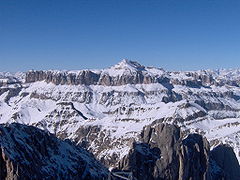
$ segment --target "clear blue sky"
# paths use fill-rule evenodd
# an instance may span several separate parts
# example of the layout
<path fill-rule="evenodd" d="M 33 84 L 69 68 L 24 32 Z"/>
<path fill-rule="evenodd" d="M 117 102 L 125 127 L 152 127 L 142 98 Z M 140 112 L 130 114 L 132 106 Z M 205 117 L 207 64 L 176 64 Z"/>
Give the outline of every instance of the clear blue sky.
<path fill-rule="evenodd" d="M 169 70 L 186 70 L 228 68 L 240 68 L 240 0 L 94 0 L 0 0 L 0 71 L 23 71 L 31 69 L 72 69 L 95 68 L 103 68 L 115 64 L 122 59 L 126 58 L 139 61 L 142 65 L 151 65 L 163 68 Z"/>

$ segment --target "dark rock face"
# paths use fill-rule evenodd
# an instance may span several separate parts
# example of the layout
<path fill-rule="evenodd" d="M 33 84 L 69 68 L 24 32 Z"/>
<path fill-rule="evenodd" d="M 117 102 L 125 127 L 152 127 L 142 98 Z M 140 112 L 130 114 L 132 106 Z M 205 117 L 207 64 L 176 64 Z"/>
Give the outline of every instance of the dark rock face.
<path fill-rule="evenodd" d="M 119 164 L 119 168 L 124 171 L 124 170 L 133 172 L 133 174 L 136 179 L 140 179 L 149 180 L 154 179 L 154 173 L 155 164 L 158 159 L 160 159 L 160 149 L 158 148 L 151 148 L 150 145 L 149 145 L 145 143 L 139 143 L 141 144 L 134 143 L 132 148 L 129 152 L 129 154 L 122 159 Z"/>
<path fill-rule="evenodd" d="M 159 179 L 164 179 L 169 178 L 176 179 L 177 177 L 177 173 L 176 173 L 178 169 L 179 159 L 177 153 L 179 150 L 179 145 L 181 136 L 180 132 L 180 128 L 174 125 L 164 124 L 157 124 L 152 127 L 148 126 L 144 128 L 142 134 L 141 134 L 143 142 L 149 144 L 151 148 L 155 148 L 159 149 L 161 158 L 157 159 L 155 165 L 153 174 L 154 178 Z"/>
<path fill-rule="evenodd" d="M 157 111 L 162 112 L 162 101 L 167 106 L 173 102 L 179 102 L 178 108 L 173 108 L 173 114 L 164 118 L 160 117 L 162 122 L 167 122 L 181 125 L 187 129 L 189 125 L 203 122 L 210 117 L 216 119 L 237 118 L 239 110 L 238 102 L 240 98 L 238 91 L 239 81 L 234 81 L 230 72 L 227 76 L 220 73 L 209 71 L 183 72 L 169 72 L 154 68 L 145 67 L 133 62 L 125 62 L 131 66 L 119 66 L 114 68 L 99 70 L 63 71 L 28 71 L 23 79 L 16 76 L 16 81 L 0 81 L 0 93 L 4 99 L 1 108 L 6 108 L 5 102 L 9 105 L 10 121 L 28 123 L 49 131 L 61 139 L 71 138 L 72 141 L 82 145 L 104 164 L 109 167 L 116 167 L 122 152 L 127 152 L 115 150 L 130 146 L 132 139 L 138 140 L 139 128 L 136 133 L 134 128 L 129 130 L 129 134 L 117 138 L 112 136 L 118 128 L 101 126 L 92 122 L 106 116 L 112 116 L 116 121 L 132 121 L 141 122 L 141 117 L 147 117 L 152 123 L 158 116 L 151 116 L 152 112 Z M 158 129 L 153 124 L 142 133 L 140 144 L 135 144 L 131 154 L 120 163 L 122 168 L 135 170 L 135 174 L 140 178 L 145 174 L 152 178 L 176 178 L 180 177 L 191 178 L 198 175 L 205 179 L 207 169 L 213 173 L 215 180 L 219 177 L 224 178 L 224 170 L 214 160 L 206 159 L 199 161 L 200 165 L 194 164 L 190 159 L 198 160 L 208 152 L 207 145 L 200 149 L 201 140 L 194 139 L 183 145 L 183 138 L 178 136 L 178 132 L 162 127 Z M 57 108 L 47 103 L 44 107 L 37 101 L 47 100 Z M 228 123 L 218 128 L 237 126 L 240 124 Z M 31 109 L 28 117 L 23 115 L 32 107 L 37 111 L 32 114 Z M 207 133 L 203 127 L 195 130 L 201 134 Z M 229 141 L 234 147 L 238 146 L 237 141 Z M 135 163 L 128 161 L 130 157 L 137 159 Z M 34 117 L 43 118 L 36 123 Z M 200 171 L 191 170 L 191 165 Z M 149 112 L 150 117 L 141 115 Z M 214 166 L 218 167 L 218 172 L 213 170 Z M 133 169 L 142 165 L 143 169 Z M 118 86 L 128 84 L 127 88 Z M 42 80 L 46 83 L 34 83 Z M 6 119 L 3 112 L 0 116 Z M 107 108 L 97 108 L 102 105 Z M 186 135 L 191 131 L 185 130 Z M 209 163 L 210 168 L 204 165 Z M 77 111 L 78 107 L 83 113 Z M 53 86 L 58 85 L 69 85 L 67 86 Z M 155 155 L 155 150 L 160 153 Z M 233 86 L 228 88 L 227 84 Z M 54 83 L 48 86 L 47 83 Z M 76 104 L 76 109 L 72 104 Z M 94 112 L 99 110 L 99 114 Z M 83 108 L 86 104 L 87 109 Z M 188 143 L 193 141 L 192 145 Z M 148 155 L 144 154 L 145 150 Z"/>
<path fill-rule="evenodd" d="M 22 88 L 20 87 L 16 88 L 9 88 L 8 93 L 9 94 L 5 97 L 4 101 L 8 103 L 10 99 L 11 98 L 19 95 L 20 92 Z"/>
<path fill-rule="evenodd" d="M 200 156 L 196 156 L 192 155 L 193 157 L 185 155 L 187 152 L 195 150 L 187 143 L 189 138 L 186 139 L 183 144 L 181 135 L 180 128 L 174 125 L 164 124 L 160 123 L 152 126 L 146 126 L 143 130 L 141 135 L 141 139 L 143 143 L 133 146 L 128 155 L 121 161 L 119 165 L 119 169 L 132 171 L 134 176 L 138 179 L 181 179 L 185 172 L 189 170 L 186 167 L 190 168 L 188 163 L 194 158 L 199 161 Z M 203 143 L 199 140 L 201 142 L 195 142 L 199 147 L 203 149 Z M 145 176 L 141 175 L 141 171 L 148 174 Z M 185 175 L 190 177 L 192 175 Z"/>
<path fill-rule="evenodd" d="M 45 71 L 30 71 L 26 73 L 25 82 L 29 83 L 38 81 L 42 81 L 51 82 L 55 84 L 60 84 L 77 85 L 79 84 L 92 85 L 96 84 L 109 86 L 113 85 L 136 84 L 140 84 L 161 83 L 163 77 L 157 75 L 145 73 L 153 68 L 149 67 L 146 67 L 139 64 L 138 62 L 126 60 L 124 60 L 112 67 L 115 70 L 126 70 L 131 73 L 124 73 L 119 76 L 110 76 L 106 71 L 102 72 L 96 72 L 88 70 L 84 70 L 77 73 L 71 72 Z M 222 86 L 226 84 L 233 86 L 239 86 L 239 79 L 233 79 L 227 81 L 221 78 L 215 77 L 221 72 L 216 72 L 212 71 L 202 70 L 203 71 L 191 72 L 193 71 L 183 73 L 179 72 L 170 72 L 172 73 L 165 72 L 164 78 L 168 77 L 171 73 L 173 76 L 178 75 L 183 75 L 187 78 L 182 79 L 176 78 L 172 78 L 170 81 L 171 84 L 177 85 L 181 85 L 196 88 L 198 88 L 202 86 L 207 87 L 211 85 Z M 1 81 L 0 84 L 1 87 Z"/>
<path fill-rule="evenodd" d="M 80 74 L 68 73 L 61 73 L 50 71 L 30 71 L 26 73 L 25 81 L 26 83 L 30 83 L 38 81 L 45 81 L 49 83 L 51 82 L 57 85 L 61 84 L 62 85 L 66 84 L 69 85 L 78 85 L 82 84 L 86 85 L 97 84 L 97 83 L 99 79 L 100 75 L 88 70 L 84 70 L 79 73 Z"/>
<path fill-rule="evenodd" d="M 226 145 L 219 145 L 211 151 L 211 160 L 215 162 L 216 163 L 215 166 L 217 165 L 219 169 L 220 173 L 217 174 L 221 174 L 215 177 L 221 178 L 227 180 L 239 180 L 240 178 L 240 166 L 233 150 L 230 146 Z"/>
<path fill-rule="evenodd" d="M 78 73 L 79 74 L 71 73 L 58 72 L 48 71 L 30 71 L 26 73 L 25 83 L 30 83 L 40 81 L 44 81 L 53 83 L 57 85 L 61 84 L 62 85 L 97 85 L 95 84 L 108 86 L 115 85 L 115 86 L 129 84 L 139 84 L 143 83 L 148 84 L 156 82 L 155 78 L 153 77 L 148 76 L 144 76 L 142 72 L 138 70 L 135 74 L 112 77 L 107 74 L 100 74 L 93 72 L 89 70 L 83 70 Z"/>
<path fill-rule="evenodd" d="M 21 91 L 22 88 L 21 87 L 17 87 L 15 88 L 1 88 L 0 91 L 0 95 L 1 95 L 6 92 L 8 92 L 5 98 L 4 99 L 5 102 L 8 103 L 10 99 L 11 98 L 15 96 L 18 96 L 20 91 Z"/>
<path fill-rule="evenodd" d="M 190 134 L 187 138 L 182 141 L 180 148 L 179 160 L 180 164 L 179 171 L 179 179 L 183 180 L 188 179 L 197 179 L 195 180 L 209 179 L 208 169 L 209 149 L 209 144 L 207 140 L 200 135 L 196 134 Z"/>
<path fill-rule="evenodd" d="M 158 83 L 162 83 L 163 77 L 152 76 L 144 73 L 146 69 L 141 68 L 130 74 L 124 74 L 120 76 L 112 77 L 107 74 L 96 73 L 92 71 L 88 70 L 83 70 L 79 72 L 79 74 L 63 72 L 45 71 L 30 71 L 26 73 L 25 82 L 30 83 L 38 81 L 42 81 L 51 82 L 57 85 L 61 84 L 74 85 L 84 84 L 85 85 L 94 85 L 96 84 L 109 86 L 114 85 L 119 86 L 117 85 L 134 84 L 143 84 Z M 215 81 L 214 80 L 211 75 L 204 75 L 200 74 L 186 73 L 192 79 L 186 80 L 171 79 L 171 84 L 188 86 L 189 87 L 193 87 L 198 88 L 202 86 L 209 85 L 213 85 Z"/>
<path fill-rule="evenodd" d="M 9 125 L 0 125 L 0 131 L 1 135 L 0 140 L 1 147 L 0 152 L 0 179 L 12 180 L 23 179 L 102 179 L 107 178 L 108 170 L 95 160 L 92 155 L 83 149 L 74 145 L 68 141 L 61 141 L 54 136 L 36 128 L 31 126 L 22 125 L 13 123 Z"/>
<path fill-rule="evenodd" d="M 142 143 L 133 143 L 133 146 L 127 155 L 119 162 L 118 169 L 125 171 L 131 171 L 134 177 L 140 180 L 148 180 L 153 179 L 166 180 L 208 180 L 231 179 L 235 180 L 240 179 L 239 172 L 239 165 L 232 148 L 224 146 L 218 147 L 212 151 L 210 157 L 210 147 L 208 141 L 199 134 L 189 134 L 187 138 L 183 139 L 181 135 L 180 128 L 174 125 L 164 124 L 153 124 L 144 128 L 141 135 L 141 139 Z"/>

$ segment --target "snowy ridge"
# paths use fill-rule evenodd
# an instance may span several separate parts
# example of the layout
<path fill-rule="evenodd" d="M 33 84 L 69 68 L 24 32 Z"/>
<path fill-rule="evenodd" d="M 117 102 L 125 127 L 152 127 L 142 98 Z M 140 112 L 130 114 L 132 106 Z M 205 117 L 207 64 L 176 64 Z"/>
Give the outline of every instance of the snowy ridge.
<path fill-rule="evenodd" d="M 44 176 L 44 179 L 101 179 L 106 178 L 108 171 L 104 166 L 94 159 L 92 155 L 82 148 L 76 146 L 72 143 L 68 141 L 63 141 L 48 133 L 34 127 L 14 123 L 12 124 L 0 125 L 0 130 L 1 134 L 0 141 L 1 147 L 0 151 L 1 155 L 0 161 L 1 165 L 1 179 L 17 179 L 13 177 L 21 179 L 42 179 Z"/>
<path fill-rule="evenodd" d="M 184 130 L 187 135 L 190 132 L 197 132 L 207 137 L 213 147 L 221 143 L 226 143 L 232 146 L 239 159 L 240 142 L 240 70 L 220 70 L 216 71 L 208 70 L 181 72 L 168 72 L 160 68 L 146 67 L 136 62 L 124 60 L 118 64 L 102 70 L 58 71 L 30 71 L 25 74 L 25 79 L 19 82 L 17 87 L 8 85 L 2 85 L 0 90 L 0 123 L 12 122 L 16 122 L 33 125 L 46 130 L 55 134 L 62 139 L 68 138 L 80 144 L 85 143 L 87 149 L 93 152 L 96 157 L 101 160 L 110 167 L 117 163 L 114 159 L 121 159 L 128 151 L 130 146 L 133 141 L 138 141 L 138 137 L 143 127 L 156 121 L 177 124 Z M 9 77 L 12 75 L 4 74 L 1 77 Z"/>

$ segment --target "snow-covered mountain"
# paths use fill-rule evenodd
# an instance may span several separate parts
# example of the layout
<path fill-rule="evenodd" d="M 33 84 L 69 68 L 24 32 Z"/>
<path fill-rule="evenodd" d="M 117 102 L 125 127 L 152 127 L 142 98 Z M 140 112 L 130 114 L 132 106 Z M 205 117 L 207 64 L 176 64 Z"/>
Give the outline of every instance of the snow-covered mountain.
<path fill-rule="evenodd" d="M 163 122 L 179 125 L 186 135 L 193 132 L 204 135 L 210 142 L 211 147 L 213 148 L 222 143 L 227 143 L 233 148 L 240 162 L 240 70 L 208 70 L 181 72 L 174 72 L 166 71 L 160 68 L 150 67 L 146 67 L 136 62 L 127 60 L 123 60 L 117 64 L 108 68 L 99 70 L 59 71 L 54 70 L 40 71 L 32 71 L 14 74 L 8 73 L 0 73 L 0 123 L 13 122 L 17 122 L 35 126 L 55 134 L 62 139 L 69 139 L 84 146 L 89 150 L 100 160 L 109 167 L 114 167 L 119 160 L 128 154 L 132 142 L 139 140 L 139 136 L 144 126 L 157 122 Z"/>
<path fill-rule="evenodd" d="M 49 180 L 53 179 L 74 180 L 90 180 L 107 179 L 108 171 L 104 166 L 95 159 L 93 155 L 88 152 L 84 149 L 75 145 L 69 141 L 60 140 L 53 135 L 37 128 L 16 123 L 0 125 L 0 147 L 0 178 L 1 180 L 40 179 Z"/>

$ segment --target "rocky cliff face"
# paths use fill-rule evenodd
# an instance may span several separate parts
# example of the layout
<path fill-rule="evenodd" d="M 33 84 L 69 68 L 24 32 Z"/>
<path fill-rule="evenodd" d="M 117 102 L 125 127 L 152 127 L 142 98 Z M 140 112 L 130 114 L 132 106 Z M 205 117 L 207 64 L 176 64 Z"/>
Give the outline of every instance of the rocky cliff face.
<path fill-rule="evenodd" d="M 57 85 L 94 85 L 117 86 L 129 84 L 140 84 L 163 83 L 168 82 L 171 84 L 192 87 L 210 86 L 212 85 L 221 86 L 228 85 L 235 86 L 239 87 L 240 83 L 240 79 L 225 79 L 218 76 L 222 71 L 206 71 L 204 70 L 196 72 L 165 72 L 164 70 L 150 67 L 145 67 L 136 62 L 127 60 L 124 60 L 109 69 L 96 71 L 91 70 L 71 71 L 35 71 L 33 70 L 26 73 L 25 82 L 27 83 L 31 83 L 39 81 L 45 81 L 48 83 L 53 83 Z M 119 72 L 121 73 L 112 73 L 112 71 Z M 178 76 L 179 78 L 175 78 Z M 154 72 L 159 71 L 156 73 Z"/>
<path fill-rule="evenodd" d="M 95 157 L 109 167 L 115 167 L 120 159 L 124 157 L 128 152 L 133 141 L 139 141 L 142 128 L 157 121 L 163 123 L 176 124 L 181 127 L 184 134 L 197 133 L 202 135 L 208 139 L 211 149 L 222 143 L 231 145 L 240 161 L 239 151 L 240 147 L 239 143 L 240 139 L 240 91 L 239 82 L 240 70 L 219 70 L 215 71 L 207 70 L 183 72 L 172 72 L 166 71 L 160 68 L 148 67 L 143 66 L 136 62 L 124 60 L 109 68 L 98 70 L 63 71 L 31 71 L 20 74 L 0 73 L 0 81 L 5 83 L 0 84 L 0 123 L 6 123 L 17 122 L 38 127 L 54 134 L 61 139 L 68 139 L 84 146 L 95 155 Z"/>
<path fill-rule="evenodd" d="M 81 148 L 76 146 L 69 141 L 61 141 L 54 136 L 34 127 L 14 123 L 9 125 L 0 125 L 0 134 L 1 132 L 0 143 L 1 147 L 0 152 L 0 179 L 4 180 L 31 179 L 96 179 L 101 179 L 106 178 L 108 174 L 108 170 L 96 160 L 94 158 L 92 154 Z"/>
<path fill-rule="evenodd" d="M 228 146 L 222 145 L 217 147 L 210 152 L 210 147 L 208 141 L 199 134 L 190 134 L 185 138 L 183 138 L 182 134 L 177 126 L 166 124 L 156 124 L 145 127 L 141 137 L 140 142 L 136 143 L 134 142 L 129 152 L 119 163 L 118 168 L 119 170 L 132 172 L 134 177 L 139 180 L 163 179 L 182 180 L 187 180 L 191 179 L 198 180 L 208 180 L 229 179 L 238 180 L 240 176 L 239 172 L 240 168 L 232 149 Z"/>
<path fill-rule="evenodd" d="M 196 134 L 190 134 L 186 137 L 188 138 L 183 139 L 181 145 L 180 144 L 179 163 L 179 171 L 178 175 L 179 179 L 183 180 L 188 179 L 194 179 L 198 180 L 205 179 L 210 179 L 210 175 L 208 170 L 209 162 L 209 153 L 210 149 L 208 141 L 200 135 Z"/>
<path fill-rule="evenodd" d="M 73 73 L 69 73 L 65 72 L 65 73 L 60 72 L 48 71 L 30 71 L 26 73 L 26 77 L 25 82 L 27 83 L 31 83 L 39 81 L 45 81 L 48 83 L 53 83 L 56 85 L 92 85 L 97 84 L 98 81 L 100 76 L 92 71 L 84 70 L 82 71 L 81 71 L 77 74 Z"/>
<path fill-rule="evenodd" d="M 231 147 L 227 145 L 221 145 L 210 151 L 208 141 L 199 134 L 190 134 L 184 139 L 183 134 L 178 126 L 174 125 L 159 123 L 154 123 L 144 128 L 140 136 L 139 142 L 134 142 L 127 155 L 122 158 L 116 169 L 133 173 L 133 177 L 139 180 L 166 179 L 179 180 L 197 179 L 214 180 L 224 179 L 227 180 L 238 180 L 240 177 L 240 167 L 236 157 Z M 93 155 L 89 153 L 80 146 L 76 146 L 68 140 L 63 141 L 58 139 L 53 135 L 31 126 L 22 125 L 15 123 L 8 125 L 0 125 L 0 131 L 1 135 L 0 142 L 1 147 L 0 152 L 0 178 L 8 180 L 13 179 L 98 179 L 107 179 L 109 172 L 104 166 L 94 159 Z"/>
<path fill-rule="evenodd" d="M 57 85 L 61 84 L 62 85 L 98 85 L 113 86 L 117 86 L 129 84 L 140 84 L 144 83 L 148 84 L 156 82 L 159 80 L 158 77 L 151 76 L 145 69 L 145 67 L 136 62 L 125 60 L 113 67 L 109 69 L 109 72 L 104 70 L 100 71 L 83 70 L 81 71 L 67 71 L 63 72 L 59 71 L 30 71 L 26 73 L 26 77 L 25 82 L 27 83 L 31 83 L 39 81 L 45 81 L 48 83 L 53 83 Z M 112 71 L 120 71 L 120 74 L 108 73 Z M 132 73 L 131 70 L 135 70 Z"/>
<path fill-rule="evenodd" d="M 238 162 L 235 154 L 232 148 L 228 145 L 219 145 L 211 151 L 210 156 L 213 165 L 214 163 L 217 164 L 219 166 L 218 173 L 217 172 L 218 177 L 215 178 L 217 179 L 221 174 L 222 178 L 223 178 L 227 180 L 236 179 L 236 180 L 240 178 L 240 166 Z"/>

